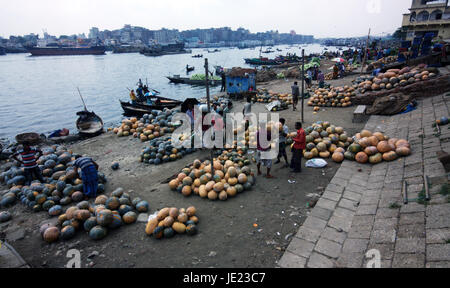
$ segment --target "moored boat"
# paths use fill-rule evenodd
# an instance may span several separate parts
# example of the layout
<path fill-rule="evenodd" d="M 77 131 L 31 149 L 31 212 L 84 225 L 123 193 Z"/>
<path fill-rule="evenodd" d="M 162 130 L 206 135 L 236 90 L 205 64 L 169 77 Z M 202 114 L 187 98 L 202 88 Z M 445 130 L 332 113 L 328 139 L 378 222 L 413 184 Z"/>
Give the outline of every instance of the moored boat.
<path fill-rule="evenodd" d="M 151 111 L 156 110 L 172 109 L 182 104 L 182 101 L 175 100 L 158 96 L 152 96 L 151 99 L 153 102 L 152 106 L 148 104 L 137 102 L 139 103 L 132 104 L 128 102 L 120 101 L 123 110 L 125 115 L 134 116 L 140 116 L 151 113 Z"/>
<path fill-rule="evenodd" d="M 105 46 L 93 46 L 91 47 L 37 47 L 27 48 L 28 52 L 32 54 L 32 56 L 60 56 L 83 55 L 104 55 L 106 50 Z"/>
<path fill-rule="evenodd" d="M 87 137 L 91 137 L 96 136 L 102 133 L 103 133 L 103 129 L 104 125 L 102 119 L 97 115 L 93 112 L 90 112 L 86 110 L 87 111 L 81 111 L 76 114 L 80 117 L 76 120 L 76 125 L 80 135 L 83 136 Z"/>
<path fill-rule="evenodd" d="M 191 80 L 190 78 L 182 77 L 173 77 L 167 76 L 171 83 L 178 84 L 186 84 L 196 86 L 206 86 L 206 81 L 204 80 Z M 213 79 L 209 80 L 209 85 L 212 86 L 216 86 L 221 85 L 221 81 L 219 80 L 211 80 Z"/>

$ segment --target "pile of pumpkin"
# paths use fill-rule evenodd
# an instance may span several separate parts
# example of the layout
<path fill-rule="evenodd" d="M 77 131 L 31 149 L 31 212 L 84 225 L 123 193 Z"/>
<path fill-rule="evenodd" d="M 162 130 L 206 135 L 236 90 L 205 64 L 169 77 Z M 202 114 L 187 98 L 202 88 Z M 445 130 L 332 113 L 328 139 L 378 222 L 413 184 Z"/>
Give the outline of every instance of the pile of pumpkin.
<path fill-rule="evenodd" d="M 172 144 L 171 137 L 167 135 L 167 137 L 155 139 L 150 141 L 148 147 L 143 150 L 140 158 L 140 162 L 153 165 L 159 165 L 164 163 L 171 162 L 181 159 L 186 155 L 194 153 L 197 150 L 193 148 L 184 148 L 176 149 Z M 184 137 L 183 135 L 179 137 Z M 182 141 L 184 139 L 179 139 Z"/>
<path fill-rule="evenodd" d="M 282 105 L 282 107 L 287 106 L 293 103 L 293 96 L 290 94 L 284 94 L 276 93 L 272 91 L 268 91 L 267 89 L 258 89 L 258 91 L 257 95 L 252 98 L 253 103 L 254 102 L 265 103 L 270 103 L 274 101 L 279 101 Z"/>
<path fill-rule="evenodd" d="M 24 169 L 13 165 L 5 172 L 0 175 L 0 182 L 6 183 L 10 188 L 9 192 L 4 195 L 0 201 L 0 206 L 5 207 L 14 205 L 18 199 L 25 205 L 30 208 L 36 213 L 43 210 L 48 211 L 53 207 L 57 205 L 67 205 L 73 202 L 79 202 L 83 200 L 83 184 L 80 175 L 72 168 L 74 160 L 79 156 L 74 154 L 69 150 L 62 146 L 53 146 L 43 150 L 43 155 L 36 161 L 47 183 L 41 183 L 38 181 L 33 181 L 30 186 L 25 186 L 26 179 L 24 175 Z M 98 193 L 101 194 L 105 192 L 105 184 L 107 180 L 103 173 L 98 172 L 99 185 L 98 186 Z"/>
<path fill-rule="evenodd" d="M 351 99 L 356 95 L 354 87 L 345 86 L 343 87 L 338 87 L 322 88 L 316 89 L 313 96 L 309 99 L 308 106 L 314 106 L 315 112 L 321 109 L 318 107 L 348 107 L 352 105 Z"/>
<path fill-rule="evenodd" d="M 103 195 L 97 197 L 93 205 L 86 201 L 81 202 L 74 206 L 67 209 L 63 215 L 61 206 L 58 210 L 53 211 L 49 216 L 59 216 L 56 225 L 48 224 L 41 225 L 40 232 L 43 240 L 50 243 L 60 240 L 70 240 L 75 236 L 77 231 L 84 231 L 88 233 L 89 237 L 94 240 L 100 240 L 106 237 L 108 233 L 108 229 L 117 229 L 125 224 L 134 224 L 137 220 L 137 213 L 145 213 L 149 211 L 149 203 L 138 198 L 131 200 L 130 194 L 124 193 L 123 189 L 119 188 L 112 192 L 110 197 Z"/>
<path fill-rule="evenodd" d="M 368 70 L 370 71 L 374 70 L 369 68 L 378 68 L 383 66 L 384 65 L 392 63 L 397 62 L 398 58 L 398 56 L 388 56 L 380 59 L 369 64 L 369 66 Z"/>
<path fill-rule="evenodd" d="M 182 208 L 179 209 L 175 208 L 165 208 L 161 209 L 155 217 L 150 219 L 146 225 L 145 232 L 148 236 L 152 236 L 156 239 L 167 238 L 171 238 L 175 236 L 175 234 L 186 234 L 192 236 L 197 233 L 197 223 L 199 222 L 199 218 L 196 215 L 197 211 L 195 207 L 190 207 L 186 209 Z"/>
<path fill-rule="evenodd" d="M 428 79 L 436 77 L 437 74 L 429 71 L 435 71 L 433 68 L 427 69 L 425 64 L 421 64 L 417 66 L 412 68 L 408 67 L 401 69 L 391 69 L 384 73 L 380 73 L 375 77 L 372 76 L 368 77 L 360 77 L 355 80 L 358 85 L 359 92 L 363 94 L 368 91 L 390 90 L 399 87 L 403 87 L 419 82 L 428 80 Z"/>
<path fill-rule="evenodd" d="M 139 120 L 135 117 L 128 119 L 123 119 L 121 126 L 113 129 L 108 129 L 111 130 L 120 137 L 126 137 L 131 135 L 135 138 L 139 138 L 143 142 L 149 141 L 162 136 L 165 134 L 172 133 L 175 129 L 172 120 L 173 115 L 179 112 L 177 109 L 173 111 L 166 108 L 162 111 L 154 110 L 150 114 L 146 114 Z"/>
<path fill-rule="evenodd" d="M 213 164 L 214 170 L 214 175 L 212 174 L 211 163 L 209 160 L 202 162 L 199 160 L 195 160 L 192 166 L 183 169 L 181 173 L 174 179 L 169 182 L 169 186 L 171 190 L 176 191 L 187 197 L 193 194 L 200 196 L 202 198 L 207 198 L 211 200 L 215 200 L 219 199 L 223 201 L 247 190 L 251 190 L 253 185 L 255 185 L 256 180 L 249 166 L 245 166 L 244 162 L 236 163 L 231 160 L 214 160 Z"/>
<path fill-rule="evenodd" d="M 343 128 L 332 125 L 328 122 L 318 122 L 305 129 L 306 137 L 306 148 L 303 153 L 305 159 L 310 159 L 319 157 L 322 158 L 328 158 L 332 155 L 337 151 L 343 151 L 353 143 L 353 139 L 347 135 Z M 291 137 L 295 137 L 296 132 L 292 133 L 294 134 L 288 135 Z"/>
<path fill-rule="evenodd" d="M 401 157 L 405 157 L 411 155 L 411 150 L 410 145 L 407 140 L 387 137 L 383 133 L 379 132 L 372 133 L 372 131 L 364 130 L 357 134 L 356 134 L 354 143 L 350 145 L 346 152 L 342 149 L 338 149 L 333 153 L 332 158 L 336 163 L 341 163 L 344 159 L 364 164 L 365 163 L 377 164 L 383 161 L 391 162 Z"/>

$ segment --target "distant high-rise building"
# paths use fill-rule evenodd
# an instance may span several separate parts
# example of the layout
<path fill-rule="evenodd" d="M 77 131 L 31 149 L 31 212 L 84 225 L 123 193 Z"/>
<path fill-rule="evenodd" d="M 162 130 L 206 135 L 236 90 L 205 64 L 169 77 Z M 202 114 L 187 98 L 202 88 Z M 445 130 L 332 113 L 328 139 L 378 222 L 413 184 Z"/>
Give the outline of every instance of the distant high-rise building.
<path fill-rule="evenodd" d="M 90 30 L 89 34 L 89 38 L 91 39 L 95 39 L 99 38 L 100 31 L 99 30 L 97 27 L 92 27 Z"/>

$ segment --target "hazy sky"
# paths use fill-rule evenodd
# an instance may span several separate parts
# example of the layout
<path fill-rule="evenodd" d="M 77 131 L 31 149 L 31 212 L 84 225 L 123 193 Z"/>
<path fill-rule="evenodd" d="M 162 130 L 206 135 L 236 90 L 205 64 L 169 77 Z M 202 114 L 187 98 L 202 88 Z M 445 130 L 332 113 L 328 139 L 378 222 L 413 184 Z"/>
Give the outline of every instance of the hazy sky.
<path fill-rule="evenodd" d="M 247 28 L 252 32 L 261 32 L 274 29 L 284 33 L 294 30 L 299 34 L 313 35 L 317 38 L 326 37 L 346 37 L 367 35 L 368 29 L 372 28 L 373 34 L 391 33 L 401 26 L 402 14 L 407 13 L 412 0 L 245 0 L 10 0 L 2 0 L 0 4 L 0 36 L 5 37 L 35 33 L 42 34 L 42 29 L 46 29 L 52 35 L 88 33 L 90 27 L 95 26 L 102 30 L 107 29 L 111 30 L 121 28 L 125 24 L 129 24 L 155 30 L 162 28 L 185 30 L 195 28 L 214 28 L 227 26 L 235 29 L 241 27 Z"/>

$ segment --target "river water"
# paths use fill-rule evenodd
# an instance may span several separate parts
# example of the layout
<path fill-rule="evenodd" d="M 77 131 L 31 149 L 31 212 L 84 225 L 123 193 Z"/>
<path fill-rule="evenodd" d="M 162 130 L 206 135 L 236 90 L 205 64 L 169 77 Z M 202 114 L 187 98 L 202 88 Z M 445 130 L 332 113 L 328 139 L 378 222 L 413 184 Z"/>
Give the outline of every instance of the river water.
<path fill-rule="evenodd" d="M 210 71 L 214 71 L 213 65 L 219 65 L 227 68 L 236 67 L 248 67 L 243 59 L 259 57 L 259 48 L 254 49 L 220 48 L 220 52 L 210 53 L 202 49 L 193 49 L 192 54 L 169 55 L 158 57 L 148 57 L 138 54 L 108 54 L 101 56 L 63 56 L 31 57 L 27 54 L 11 54 L 0 57 L 0 138 L 13 138 L 17 133 L 29 132 L 46 133 L 66 127 L 75 133 L 76 112 L 83 110 L 83 106 L 77 91 L 79 86 L 89 111 L 94 111 L 101 117 L 107 127 L 114 125 L 123 118 L 119 99 L 129 100 L 127 87 L 135 90 L 139 77 L 144 83 L 148 81 L 149 87 L 161 91 L 161 96 L 182 100 L 188 98 L 206 96 L 205 88 L 171 84 L 166 77 L 177 73 L 182 77 L 186 75 L 185 65 L 195 66 L 195 71 L 190 74 L 204 73 L 204 58 L 192 58 L 192 55 L 202 54 L 209 59 Z M 262 56 L 272 58 L 292 52 L 301 55 L 300 44 L 293 47 L 284 45 L 271 48 L 277 52 Z M 302 45 L 306 54 L 323 52 L 323 46 L 315 45 Z M 212 94 L 220 91 L 220 87 L 211 88 Z M 336 47 L 327 47 L 331 51 L 335 51 Z M 279 52 L 276 48 L 284 50 Z"/>

